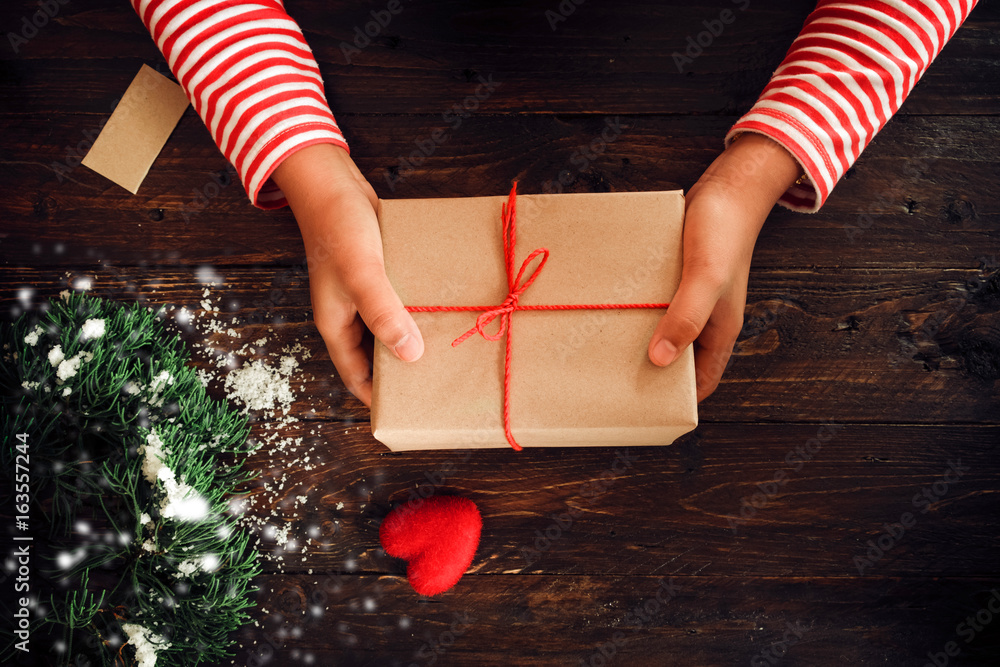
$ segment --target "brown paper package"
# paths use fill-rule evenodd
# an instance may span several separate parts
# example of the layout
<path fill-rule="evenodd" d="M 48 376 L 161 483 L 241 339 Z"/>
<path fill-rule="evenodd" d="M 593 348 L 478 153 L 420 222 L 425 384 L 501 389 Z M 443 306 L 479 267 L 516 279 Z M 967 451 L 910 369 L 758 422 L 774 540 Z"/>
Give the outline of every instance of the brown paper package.
<path fill-rule="evenodd" d="M 521 311 L 512 312 L 511 429 L 521 447 L 577 446 L 666 445 L 698 425 L 693 353 L 690 345 L 672 365 L 661 369 L 648 360 L 647 345 L 664 309 L 625 309 L 617 310 Z M 669 303 L 680 281 L 684 201 L 681 191 L 517 195 L 515 273 L 527 255 L 540 246 L 550 249 L 550 258 L 534 283 L 520 296 L 520 304 Z M 377 341 L 374 353 L 372 425 L 373 436 L 393 451 L 510 447 L 504 435 L 502 411 L 505 340 L 488 341 L 477 334 L 453 348 L 451 342 L 475 324 L 478 312 L 413 313 L 426 347 L 420 360 L 405 363 Z M 508 292 L 504 266 L 501 207 L 507 196 L 380 200 L 378 210 L 387 276 L 406 306 L 495 306 L 503 302 Z M 497 332 L 499 317 L 485 330 Z"/>

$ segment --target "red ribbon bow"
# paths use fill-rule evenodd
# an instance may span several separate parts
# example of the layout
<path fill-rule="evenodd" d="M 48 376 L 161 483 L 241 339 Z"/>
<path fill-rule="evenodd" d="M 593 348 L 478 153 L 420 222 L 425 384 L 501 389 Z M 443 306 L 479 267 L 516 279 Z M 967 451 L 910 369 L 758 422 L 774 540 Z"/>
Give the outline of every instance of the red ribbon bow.
<path fill-rule="evenodd" d="M 526 256 L 515 278 L 514 271 L 514 252 L 516 237 L 516 181 L 514 181 L 507 202 L 502 205 L 502 216 L 505 265 L 508 285 L 508 295 L 499 306 L 406 306 L 406 311 L 415 312 L 484 311 L 477 318 L 474 326 L 454 340 L 451 345 L 455 347 L 477 333 L 487 340 L 495 341 L 506 335 L 504 378 L 503 411 L 504 431 L 507 440 L 514 450 L 519 451 L 523 448 L 515 441 L 511 430 L 510 405 L 511 351 L 511 315 L 518 310 L 564 310 L 599 309 L 666 308 L 670 303 L 563 305 L 519 305 L 519 298 L 538 277 L 549 257 L 549 249 L 540 247 Z M 500 316 L 500 325 L 497 333 L 489 334 L 483 329 Z M 525 271 L 538 256 L 542 256 L 541 260 L 525 278 Z"/>

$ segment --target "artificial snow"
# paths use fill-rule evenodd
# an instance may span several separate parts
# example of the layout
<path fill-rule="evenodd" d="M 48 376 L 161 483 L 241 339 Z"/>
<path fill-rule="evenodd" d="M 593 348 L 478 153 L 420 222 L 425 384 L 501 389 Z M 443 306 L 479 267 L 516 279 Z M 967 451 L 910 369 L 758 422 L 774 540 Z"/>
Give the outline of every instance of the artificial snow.
<path fill-rule="evenodd" d="M 160 481 L 167 496 L 161 506 L 161 517 L 174 517 L 183 521 L 195 521 L 207 518 L 209 507 L 207 501 L 188 485 L 175 479 L 174 472 L 170 468 L 162 467 L 157 476 Z"/>
<path fill-rule="evenodd" d="M 207 554 L 199 558 L 189 559 L 182 562 L 177 566 L 178 572 L 174 573 L 174 576 L 179 578 L 184 577 L 189 577 L 199 572 L 213 572 L 219 567 L 219 558 L 214 554 Z"/>
<path fill-rule="evenodd" d="M 273 410 L 280 406 L 284 411 L 288 411 L 294 399 L 289 380 L 298 363 L 293 357 L 284 357 L 279 368 L 275 368 L 263 360 L 255 360 L 232 372 L 226 377 L 224 385 L 229 398 L 238 400 L 245 405 L 244 413 L 250 410 L 258 410 L 262 411 Z"/>
<path fill-rule="evenodd" d="M 154 532 L 155 525 L 150 516 L 144 512 L 140 516 L 139 521 L 140 523 L 138 539 L 142 539 L 144 529 Z M 142 548 L 147 551 L 154 552 L 156 549 L 155 545 L 151 539 L 147 539 L 142 543 Z"/>
<path fill-rule="evenodd" d="M 38 341 L 39 337 L 43 332 L 41 325 L 36 325 L 32 332 L 31 332 L 25 336 L 24 341 L 27 345 L 32 346 L 36 345 Z"/>
<path fill-rule="evenodd" d="M 195 373 L 203 387 L 207 388 L 215 382 L 221 385 L 228 399 L 257 421 L 254 434 L 248 442 L 249 452 L 265 448 L 274 459 L 281 458 L 284 467 L 308 471 L 315 470 L 320 464 L 313 455 L 311 463 L 309 454 L 322 445 L 317 439 L 318 430 L 313 428 L 296 437 L 288 436 L 288 428 L 300 419 L 290 413 L 296 398 L 293 387 L 305 390 L 305 378 L 300 376 L 300 361 L 311 357 L 310 350 L 297 341 L 278 352 L 267 351 L 274 340 L 255 331 L 242 346 L 232 341 L 241 339 L 240 319 L 219 314 L 221 300 L 206 289 L 196 300 L 202 308 L 176 308 L 173 312 L 173 325 L 183 325 L 182 337 L 193 331 L 203 336 L 202 340 L 191 344 L 192 349 L 206 361 L 208 366 L 196 368 Z M 296 508 L 305 505 L 303 490 L 289 490 L 290 477 L 284 473 L 261 478 L 261 494 L 251 494 L 241 501 L 248 508 L 236 508 L 236 499 L 229 499 L 229 513 L 239 516 L 238 523 L 248 530 L 260 534 L 255 544 L 262 546 L 262 538 L 277 541 L 277 550 L 261 549 L 261 556 L 279 563 L 282 570 L 284 558 L 278 554 L 299 551 L 303 556 L 321 535 L 319 528 L 298 540 L 292 531 L 296 525 L 280 500 L 291 496 Z M 166 486 L 177 481 L 171 478 L 160 482 Z M 310 448 L 302 453 L 293 450 L 306 446 Z M 267 332 L 273 335 L 274 329 L 267 326 Z"/>
<path fill-rule="evenodd" d="M 196 374 L 200 382 L 204 388 L 207 388 L 209 384 L 213 378 L 211 372 L 206 369 L 196 369 Z"/>
<path fill-rule="evenodd" d="M 155 484 L 159 471 L 164 465 L 164 461 L 166 454 L 163 448 L 163 443 L 156 432 L 152 430 L 147 436 L 145 445 L 140 446 L 139 453 L 143 456 L 142 471 L 144 476 L 150 484 Z M 148 516 L 144 514 L 143 517 L 148 519 Z"/>
<path fill-rule="evenodd" d="M 155 407 L 162 407 L 165 398 L 159 395 L 167 386 L 174 384 L 174 378 L 169 372 L 164 370 L 155 377 L 147 389 L 149 392 L 149 404 Z"/>
<path fill-rule="evenodd" d="M 274 529 L 274 538 L 277 544 L 281 545 L 285 545 L 288 541 L 288 534 L 292 524 L 287 524 L 280 529 Z"/>
<path fill-rule="evenodd" d="M 192 487 L 181 481 L 177 480 L 174 471 L 165 464 L 166 454 L 163 443 L 154 430 L 147 435 L 146 444 L 140 446 L 139 453 L 143 456 L 142 471 L 145 478 L 154 486 L 158 480 L 165 496 L 160 505 L 160 516 L 167 518 L 176 518 L 183 521 L 192 521 L 201 520 L 207 517 L 209 509 L 207 501 Z"/>
<path fill-rule="evenodd" d="M 49 361 L 52 366 L 57 366 L 63 361 L 64 357 L 62 350 L 60 345 L 56 345 L 49 351 L 48 358 Z"/>
<path fill-rule="evenodd" d="M 66 359 L 60 345 L 56 345 L 50 351 L 48 355 L 48 359 L 51 365 L 57 368 L 57 384 L 61 384 L 67 380 L 75 376 L 82 362 L 85 361 L 90 362 L 93 358 L 93 353 L 82 351 L 70 358 Z"/>
<path fill-rule="evenodd" d="M 156 652 L 170 647 L 166 639 L 153 633 L 141 625 L 133 623 L 121 623 L 122 629 L 127 635 L 136 652 L 136 658 L 139 667 L 156 667 Z"/>
<path fill-rule="evenodd" d="M 63 382 L 75 376 L 82 362 L 85 361 L 90 362 L 93 358 L 93 354 L 89 352 L 83 352 L 81 351 L 72 357 L 61 361 L 57 370 L 57 378 Z"/>
<path fill-rule="evenodd" d="M 95 339 L 103 336 L 105 332 L 105 320 L 93 318 L 85 321 L 82 327 L 80 336 L 81 340 Z"/>
<path fill-rule="evenodd" d="M 174 382 L 174 378 L 168 371 L 164 370 L 153 379 L 149 388 L 154 394 L 158 393 L 168 385 L 172 385 Z"/>

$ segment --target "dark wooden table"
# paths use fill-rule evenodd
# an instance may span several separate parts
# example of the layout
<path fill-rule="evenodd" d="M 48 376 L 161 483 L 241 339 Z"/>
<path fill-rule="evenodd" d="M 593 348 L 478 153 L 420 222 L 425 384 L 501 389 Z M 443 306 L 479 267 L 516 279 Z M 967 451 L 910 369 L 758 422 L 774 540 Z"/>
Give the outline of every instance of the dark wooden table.
<path fill-rule="evenodd" d="M 189 108 L 135 197 L 76 163 L 142 63 L 167 71 L 160 54 L 126 0 L 71 0 L 15 54 L 6 38 L 2 48 L 0 295 L 5 318 L 19 313 L 18 289 L 33 288 L 32 306 L 88 276 L 95 294 L 203 311 L 198 268 L 208 264 L 225 279 L 210 297 L 238 322 L 239 346 L 267 334 L 271 351 L 299 339 L 311 352 L 292 413 L 303 420 L 279 431 L 280 438 L 304 438 L 281 453 L 265 446 L 251 461 L 263 474 L 252 488 L 252 511 L 298 540 L 301 548 L 276 561 L 274 538 L 259 535 L 264 567 L 254 624 L 240 632 L 236 665 L 604 665 L 922 665 L 936 655 L 940 665 L 988 665 L 1000 660 L 1000 622 L 987 606 L 1000 581 L 1000 464 L 995 453 L 1000 428 L 1000 11 L 981 3 L 894 118 L 814 216 L 775 209 L 757 245 L 743 334 L 722 385 L 701 407 L 701 426 L 672 446 L 631 450 L 636 462 L 594 499 L 580 491 L 614 464 L 615 448 L 391 454 L 370 436 L 368 410 L 342 388 L 311 318 L 302 244 L 291 212 L 252 209 L 238 183 L 225 186 L 227 165 L 198 116 Z M 681 74 L 670 56 L 733 2 L 585 2 L 552 29 L 545 13 L 560 2 L 410 3 L 348 65 L 342 47 L 385 4 L 287 0 L 321 64 L 329 99 L 358 165 L 382 198 L 502 194 L 514 178 L 531 194 L 569 169 L 572 192 L 689 188 L 719 151 L 725 131 L 752 104 L 812 8 L 809 0 L 753 3 Z M 404 565 L 380 551 L 376 523 L 386 507 L 444 469 L 438 492 L 462 493 L 477 502 L 485 519 L 482 542 L 469 574 L 440 598 L 420 599 L 405 582 Z M 480 75 L 501 85 L 412 172 L 399 162 L 444 123 L 442 114 L 474 92 Z M 598 135 L 609 118 L 623 123 L 620 137 L 582 165 L 571 156 Z M 0 28 L 18 33 L 36 0 L 9 0 L 0 11 Z M 231 338 L 190 330 L 188 342 L 233 345 Z M 529 563 L 524 554 L 545 531 L 559 535 Z M 940 483 L 951 462 L 960 462 L 964 474 L 944 490 Z M 902 535 L 885 533 L 907 511 L 916 517 Z M 553 516 L 580 510 L 572 525 L 555 531 Z M 801 467 L 787 463 L 800 447 L 815 452 Z M 259 417 L 254 437 L 273 432 L 274 423 Z M 933 496 L 916 509 L 912 499 L 927 487 Z M 782 470 L 788 481 L 776 489 L 766 483 Z M 311 525 L 321 531 L 299 554 Z M 876 557 L 861 574 L 856 559 Z"/>

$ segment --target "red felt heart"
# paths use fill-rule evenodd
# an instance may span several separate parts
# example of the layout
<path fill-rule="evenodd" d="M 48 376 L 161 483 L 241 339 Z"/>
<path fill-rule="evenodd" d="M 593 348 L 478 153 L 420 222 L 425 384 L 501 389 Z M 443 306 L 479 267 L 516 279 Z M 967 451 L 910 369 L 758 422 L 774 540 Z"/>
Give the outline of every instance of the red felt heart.
<path fill-rule="evenodd" d="M 482 521 L 476 505 L 469 499 L 457 496 L 431 496 L 415 507 L 412 501 L 396 507 L 383 520 L 380 527 L 380 540 L 383 548 L 389 555 L 408 560 L 407 577 L 412 587 L 419 595 L 432 596 L 445 592 L 457 583 L 470 565 L 478 546 L 482 525 Z"/>

